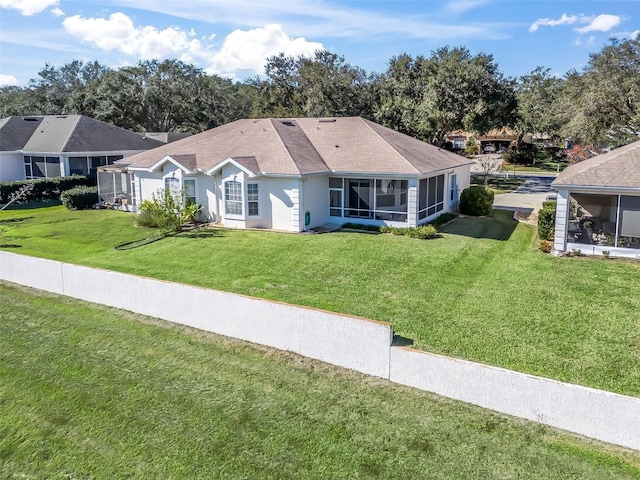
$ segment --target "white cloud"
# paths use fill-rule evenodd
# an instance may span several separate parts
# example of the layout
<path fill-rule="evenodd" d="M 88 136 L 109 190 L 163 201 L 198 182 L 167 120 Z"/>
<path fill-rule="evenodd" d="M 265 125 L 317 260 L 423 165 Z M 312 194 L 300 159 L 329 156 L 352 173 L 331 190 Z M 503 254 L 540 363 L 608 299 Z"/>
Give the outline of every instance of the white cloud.
<path fill-rule="evenodd" d="M 59 17 L 59 16 L 63 16 L 66 14 L 57 6 L 55 6 L 55 7 L 51 9 L 51 13 Z"/>
<path fill-rule="evenodd" d="M 311 56 L 316 50 L 324 48 L 322 43 L 307 41 L 304 37 L 293 38 L 286 34 L 280 24 L 272 24 L 259 28 L 244 30 L 237 29 L 226 36 L 219 49 L 215 49 L 211 41 L 215 38 L 215 34 L 196 39 L 196 32 L 192 29 L 188 31 L 175 27 L 169 27 L 163 30 L 150 26 L 136 26 L 128 16 L 117 11 L 106 18 L 84 18 L 79 15 L 68 17 L 62 23 L 65 30 L 70 34 L 105 51 L 116 51 L 140 59 L 150 59 L 172 57 L 191 63 L 201 63 L 205 65 L 207 72 L 234 77 L 236 72 L 252 72 L 258 74 L 264 73 L 265 58 L 282 52 L 291 56 Z"/>
<path fill-rule="evenodd" d="M 0 72 L 0 87 L 3 86 L 13 86 L 18 85 L 19 81 L 18 80 L 15 76 L 11 75 L 1 74 Z"/>
<path fill-rule="evenodd" d="M 565 13 L 563 13 L 560 18 L 556 20 L 548 18 L 539 18 L 530 26 L 529 31 L 534 32 L 538 30 L 539 26 L 555 26 L 559 25 L 572 24 L 579 20 L 576 15 L 571 15 L 569 16 Z"/>
<path fill-rule="evenodd" d="M 574 29 L 581 34 L 593 31 L 599 31 L 606 32 L 619 25 L 621 21 L 621 17 L 616 15 L 602 14 L 596 17 L 591 19 L 589 25 L 579 28 Z"/>
<path fill-rule="evenodd" d="M 205 49 L 201 42 L 193 37 L 193 31 L 188 32 L 175 27 L 170 27 L 160 30 L 152 26 L 134 26 L 133 21 L 123 13 L 117 12 L 110 15 L 109 19 L 99 18 L 86 18 L 76 15 L 67 18 L 61 23 L 68 33 L 79 38 L 84 42 L 92 44 L 105 51 L 116 51 L 144 59 L 162 58 L 171 55 L 177 56 L 182 55 L 192 58 L 202 56 Z"/>
<path fill-rule="evenodd" d="M 252 71 L 260 74 L 264 73 L 265 59 L 282 52 L 289 56 L 311 56 L 317 50 L 324 48 L 322 43 L 307 41 L 304 37 L 291 38 L 284 32 L 280 24 L 270 24 L 263 27 L 245 31 L 241 30 L 235 30 L 226 37 L 220 50 L 212 55 L 210 59 L 210 66 L 206 69 L 207 73 L 217 73 L 222 75 L 233 76 L 233 72 L 244 71 Z"/>
<path fill-rule="evenodd" d="M 22 15 L 27 16 L 31 16 L 46 10 L 48 7 L 53 6 L 57 7 L 59 3 L 59 0 L 0 0 L 0 7 L 3 8 L 19 10 Z"/>

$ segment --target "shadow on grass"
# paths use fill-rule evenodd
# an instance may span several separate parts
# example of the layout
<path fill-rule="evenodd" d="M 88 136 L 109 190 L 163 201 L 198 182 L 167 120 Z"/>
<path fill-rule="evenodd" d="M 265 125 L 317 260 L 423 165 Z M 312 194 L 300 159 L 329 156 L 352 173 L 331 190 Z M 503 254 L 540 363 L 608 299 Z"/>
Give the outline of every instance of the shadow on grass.
<path fill-rule="evenodd" d="M 21 245 L 13 244 L 0 244 L 0 248 L 21 248 Z"/>
<path fill-rule="evenodd" d="M 489 239 L 503 241 L 508 241 L 519 222 L 512 219 L 513 212 L 506 210 L 493 210 L 490 216 L 486 217 L 460 217 L 440 230 L 444 233 L 482 239 Z"/>
<path fill-rule="evenodd" d="M 414 342 L 412 339 L 401 336 L 394 333 L 392 342 L 391 346 L 403 347 L 410 346 L 414 344 Z"/>
<path fill-rule="evenodd" d="M 191 231 L 187 231 L 179 233 L 178 236 L 182 238 L 207 238 L 220 237 L 225 236 L 224 231 L 217 229 L 198 229 Z"/>
<path fill-rule="evenodd" d="M 23 222 L 35 218 L 32 216 L 28 216 L 30 217 L 20 217 L 2 220 L 0 220 L 0 224 L 6 224 Z"/>

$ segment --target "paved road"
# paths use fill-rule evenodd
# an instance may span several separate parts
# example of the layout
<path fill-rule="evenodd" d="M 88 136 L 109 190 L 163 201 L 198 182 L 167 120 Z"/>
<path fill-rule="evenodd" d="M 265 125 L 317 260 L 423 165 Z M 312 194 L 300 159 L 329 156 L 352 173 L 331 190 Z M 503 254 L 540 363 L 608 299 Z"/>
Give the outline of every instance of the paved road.
<path fill-rule="evenodd" d="M 499 194 L 495 196 L 493 207 L 497 209 L 516 210 L 525 213 L 534 213 L 542 207 L 542 203 L 549 194 L 554 192 L 550 186 L 551 182 L 555 179 L 555 176 L 539 176 L 527 175 L 525 182 L 512 193 L 503 194 Z"/>

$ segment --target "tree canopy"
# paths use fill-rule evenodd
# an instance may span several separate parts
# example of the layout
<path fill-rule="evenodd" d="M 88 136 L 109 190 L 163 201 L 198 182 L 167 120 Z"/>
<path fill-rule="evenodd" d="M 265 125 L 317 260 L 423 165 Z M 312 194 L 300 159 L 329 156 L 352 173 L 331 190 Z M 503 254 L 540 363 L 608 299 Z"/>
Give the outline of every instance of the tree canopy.
<path fill-rule="evenodd" d="M 560 78 L 542 66 L 517 79 L 505 78 L 491 54 L 473 54 L 463 47 L 444 47 L 431 52 L 429 56 L 402 54 L 392 57 L 385 72 L 373 74 L 349 63 L 344 57 L 325 50 L 316 51 L 312 57 L 293 57 L 280 54 L 267 59 L 264 78 L 257 77 L 241 83 L 205 73 L 202 69 L 177 60 L 143 61 L 136 65 L 113 69 L 94 62 L 73 61 L 57 68 L 47 63 L 27 87 L 0 87 L 0 115 L 83 114 L 135 131 L 155 131 L 198 132 L 241 118 L 284 117 L 362 116 L 423 140 L 443 146 L 445 134 L 460 129 L 479 135 L 495 128 L 512 127 L 521 137 L 526 133 L 544 133 L 572 138 L 577 142 L 617 145 L 637 140 L 640 134 L 640 39 L 612 40 L 599 52 L 594 53 L 582 71 L 572 70 Z"/>

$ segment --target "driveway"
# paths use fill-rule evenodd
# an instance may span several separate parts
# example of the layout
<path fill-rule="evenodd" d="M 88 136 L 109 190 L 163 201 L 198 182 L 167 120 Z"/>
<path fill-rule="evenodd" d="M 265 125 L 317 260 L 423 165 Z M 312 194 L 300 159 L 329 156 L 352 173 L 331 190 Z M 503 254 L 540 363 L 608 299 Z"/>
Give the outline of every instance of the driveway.
<path fill-rule="evenodd" d="M 550 193 L 555 193 L 550 186 L 556 176 L 536 176 L 532 175 L 526 177 L 525 182 L 512 193 L 500 194 L 495 195 L 493 208 L 518 211 L 526 215 L 535 213 L 542 208 L 542 203 Z"/>

